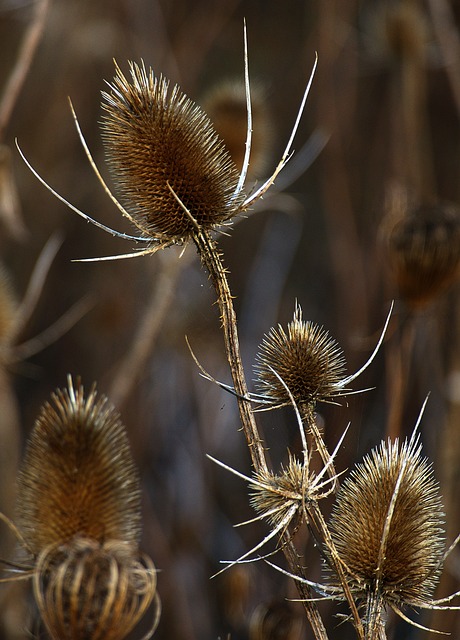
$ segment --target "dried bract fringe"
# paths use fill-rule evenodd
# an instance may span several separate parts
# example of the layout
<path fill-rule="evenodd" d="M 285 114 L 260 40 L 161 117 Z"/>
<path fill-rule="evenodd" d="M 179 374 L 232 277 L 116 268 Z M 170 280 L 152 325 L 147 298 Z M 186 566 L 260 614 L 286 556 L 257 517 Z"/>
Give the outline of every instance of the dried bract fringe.
<path fill-rule="evenodd" d="M 156 571 L 150 559 L 144 555 L 138 559 L 132 555 L 129 546 L 119 541 L 101 544 L 93 540 L 79 537 L 64 544 L 57 543 L 44 548 L 38 558 L 34 579 L 34 592 L 40 613 L 52 640 L 122 640 L 136 626 L 151 604 L 156 595 Z M 159 602 L 157 598 L 155 602 L 154 626 L 145 638 L 151 636 L 159 618 Z"/>
<path fill-rule="evenodd" d="M 382 611 L 389 605 L 398 612 L 404 605 L 428 607 L 440 575 L 444 549 L 444 516 L 438 485 L 434 478 L 431 466 L 427 460 L 421 457 L 421 445 L 414 431 L 413 437 L 402 444 L 397 441 L 384 442 L 353 469 L 350 475 L 344 482 L 337 496 L 330 523 L 331 536 L 342 563 L 351 593 L 365 605 L 364 623 L 367 630 L 366 638 L 377 638 L 377 630 L 382 621 Z"/>
<path fill-rule="evenodd" d="M 242 193 L 235 195 L 239 174 L 229 154 L 205 113 L 181 91 L 177 85 L 171 88 L 168 80 L 162 76 L 157 77 L 143 65 L 130 63 L 131 83 L 118 68 L 109 92 L 103 92 L 105 114 L 101 123 L 109 168 L 120 195 L 120 199 L 146 237 L 154 236 L 174 242 L 180 242 L 190 237 L 198 228 L 215 228 L 235 215 L 244 198 Z M 184 210 L 185 206 L 193 220 Z"/>
<path fill-rule="evenodd" d="M 438 205 L 436 206 L 418 206 L 412 209 L 388 231 L 387 240 L 388 252 L 396 284 L 400 295 L 410 306 L 420 307 L 430 302 L 447 288 L 459 274 L 460 254 L 460 213 L 456 206 L 450 205 Z"/>
<path fill-rule="evenodd" d="M 29 549 L 35 556 L 51 544 L 63 543 L 77 535 L 94 539 L 102 544 L 107 540 L 121 540 L 136 547 L 140 536 L 140 493 L 138 477 L 132 458 L 127 437 L 118 414 L 103 396 L 98 398 L 94 386 L 86 398 L 80 382 L 75 388 L 69 376 L 68 389 L 58 390 L 52 397 L 52 402 L 44 406 L 29 439 L 19 479 L 18 504 L 19 524 Z"/>

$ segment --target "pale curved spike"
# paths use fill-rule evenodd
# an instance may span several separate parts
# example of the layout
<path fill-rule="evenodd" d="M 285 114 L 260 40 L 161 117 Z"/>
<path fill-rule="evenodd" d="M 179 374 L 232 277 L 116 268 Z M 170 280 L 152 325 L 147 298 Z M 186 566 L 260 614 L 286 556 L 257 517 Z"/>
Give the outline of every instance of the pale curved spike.
<path fill-rule="evenodd" d="M 277 176 L 284 167 L 292 154 L 291 149 L 295 135 L 296 135 L 313 79 L 317 67 L 318 57 L 316 53 L 315 60 L 311 74 L 305 90 L 291 134 L 281 159 L 271 177 L 266 180 L 254 193 L 245 200 L 242 208 L 247 208 L 255 201 L 259 199 L 270 187 L 274 182 Z"/>
<path fill-rule="evenodd" d="M 19 153 L 28 168 L 39 181 L 49 192 L 70 209 L 76 213 L 86 221 L 108 233 L 116 237 L 135 241 L 136 242 L 152 242 L 152 239 L 149 238 L 133 236 L 119 232 L 103 224 L 92 218 L 73 205 L 56 191 L 40 176 L 27 159 L 19 146 L 18 140 L 16 138 L 15 143 Z"/>
<path fill-rule="evenodd" d="M 336 456 L 341 445 L 350 427 L 351 422 L 349 422 L 338 442 L 335 448 L 330 456 L 329 461 L 324 465 L 322 469 L 315 478 L 315 487 L 316 485 L 316 481 L 320 480 L 324 474 L 325 474 L 329 467 L 333 466 L 333 461 Z M 337 478 L 344 473 L 344 470 L 333 477 Z M 330 482 L 333 478 L 329 478 L 326 482 Z"/>
<path fill-rule="evenodd" d="M 449 555 L 457 545 L 459 543 L 460 539 L 460 535 L 459 533 L 453 542 L 445 552 L 442 559 L 442 562 L 444 562 Z"/>
<path fill-rule="evenodd" d="M 307 469 L 308 474 L 308 465 L 307 460 L 308 450 L 306 438 L 304 428 L 303 422 L 298 408 L 294 398 L 289 388 L 285 382 L 275 369 L 268 365 L 268 367 L 272 373 L 276 376 L 286 390 L 295 412 L 300 433 L 301 437 L 302 444 L 302 448 Z"/>
<path fill-rule="evenodd" d="M 271 530 L 269 534 L 260 542 L 247 552 L 234 561 L 229 561 L 224 568 L 212 576 L 210 577 L 214 578 L 233 566 L 240 563 L 253 553 L 258 550 L 287 527 L 289 524 L 298 508 L 297 504 L 295 503 L 275 528 Z"/>
<path fill-rule="evenodd" d="M 232 199 L 234 199 L 243 189 L 246 179 L 250 158 L 252 138 L 252 111 L 249 76 L 248 55 L 248 48 L 247 35 L 246 20 L 244 20 L 244 61 L 245 83 L 247 114 L 247 134 L 245 144 L 245 151 L 242 169 L 240 175 L 236 189 Z"/>
<path fill-rule="evenodd" d="M 393 603 L 389 603 L 391 608 L 401 619 L 410 624 L 410 625 L 422 630 L 442 635 L 450 635 L 450 633 L 426 627 L 412 620 L 407 616 L 397 607 Z"/>
<path fill-rule="evenodd" d="M 91 167 L 107 195 L 122 214 L 125 217 L 143 233 L 146 233 L 139 224 L 114 196 L 102 176 L 92 156 L 80 126 L 72 101 L 68 98 L 72 114 L 79 138 Z"/>
<path fill-rule="evenodd" d="M 383 342 L 387 328 L 388 328 L 394 305 L 394 301 L 392 301 L 390 307 L 381 335 L 378 342 L 371 355 L 368 359 L 366 363 L 355 373 L 340 381 L 340 387 L 345 387 L 352 382 L 364 372 L 372 362 L 376 356 Z"/>
<path fill-rule="evenodd" d="M 148 249 L 143 250 L 137 250 L 132 253 L 98 257 L 91 258 L 73 259 L 72 262 L 85 263 L 103 261 L 111 261 L 124 259 L 135 258 L 155 253 L 159 250 L 164 248 L 169 245 L 165 244 L 147 248 Z"/>
<path fill-rule="evenodd" d="M 285 508 L 289 505 L 289 506 L 294 505 L 295 501 L 291 499 L 286 502 L 282 507 L 274 507 L 274 508 L 246 521 L 233 525 L 234 528 L 238 528 L 255 522 L 263 520 Z"/>
<path fill-rule="evenodd" d="M 267 564 L 279 572 L 286 576 L 291 578 L 295 581 L 304 584 L 316 590 L 320 593 L 326 593 L 326 595 L 328 591 L 331 593 L 331 598 L 336 596 L 343 597 L 342 590 L 336 587 L 328 585 L 324 585 L 320 583 L 312 581 L 292 573 L 265 559 L 266 564 Z M 302 599 L 297 601 L 303 601 Z"/>
<path fill-rule="evenodd" d="M 415 448 L 419 440 L 420 436 L 419 431 L 418 433 L 418 428 L 420 424 L 429 398 L 429 393 L 425 399 L 419 412 L 409 443 L 409 448 Z"/>
<path fill-rule="evenodd" d="M 460 596 L 460 591 L 457 591 L 452 594 L 443 598 L 439 599 L 433 600 L 427 605 L 423 604 L 418 604 L 418 602 L 416 606 L 422 608 L 430 608 L 428 609 L 435 608 L 460 609 L 460 606 L 450 607 L 442 607 L 441 605 L 449 602 L 456 597 Z"/>
<path fill-rule="evenodd" d="M 249 483 L 251 483 L 261 487 L 265 489 L 267 487 L 262 483 L 261 483 L 256 480 L 251 478 L 220 461 L 209 454 L 206 454 L 206 457 L 215 463 L 219 466 L 239 477 Z"/>

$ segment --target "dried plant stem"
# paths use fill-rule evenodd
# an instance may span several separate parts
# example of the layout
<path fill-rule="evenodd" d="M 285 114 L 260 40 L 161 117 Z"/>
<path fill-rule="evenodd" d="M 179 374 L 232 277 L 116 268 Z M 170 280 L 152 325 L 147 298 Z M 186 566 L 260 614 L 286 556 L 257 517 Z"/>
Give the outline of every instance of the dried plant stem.
<path fill-rule="evenodd" d="M 220 312 L 226 353 L 230 368 L 242 425 L 255 471 L 262 474 L 268 470 L 264 447 L 250 404 L 246 399 L 248 395 L 247 385 L 241 358 L 236 317 L 231 294 L 221 256 L 216 243 L 207 231 L 200 229 L 194 233 L 193 238 L 203 265 L 206 269 L 216 293 Z M 303 603 L 305 611 L 315 636 L 316 640 L 327 640 L 327 633 L 315 603 L 311 602 L 312 594 L 309 586 L 296 580 L 296 585 Z M 291 572 L 304 579 L 304 572 L 299 563 L 299 557 L 288 532 L 284 532 L 281 542 L 283 551 Z"/>
<path fill-rule="evenodd" d="M 118 365 L 117 370 L 111 385 L 110 398 L 117 407 L 121 407 L 127 400 L 143 370 L 150 355 L 156 339 L 172 303 L 178 278 L 184 267 L 188 262 L 186 253 L 179 261 L 176 257 L 171 261 L 169 255 L 161 254 L 163 261 L 160 272 L 155 279 L 154 290 L 135 336 L 124 357 Z"/>
<path fill-rule="evenodd" d="M 0 104 L 0 140 L 2 140 L 12 112 L 30 67 L 44 28 L 47 13 L 50 2 L 47 0 L 42 0 L 37 2 L 35 14 L 33 19 L 25 34 L 18 56 L 16 63 L 7 81 Z"/>
<path fill-rule="evenodd" d="M 386 435 L 393 440 L 404 435 L 401 431 L 404 412 L 404 400 L 407 396 L 407 388 L 414 344 L 415 336 L 415 328 L 412 315 L 400 319 L 400 325 L 394 337 L 393 344 L 389 344 L 387 354 L 387 368 L 388 378 L 387 385 L 388 391 L 389 409 L 386 430 Z"/>
<path fill-rule="evenodd" d="M 311 437 L 314 445 L 320 456 L 322 462 L 327 469 L 327 473 L 332 482 L 332 487 L 335 494 L 339 487 L 336 470 L 317 423 L 313 408 L 307 403 L 300 403 L 299 410 L 302 422 L 307 428 L 307 432 Z"/>
<path fill-rule="evenodd" d="M 360 640 L 372 640 L 371 636 L 365 635 L 363 625 L 352 594 L 349 587 L 343 568 L 343 563 L 333 541 L 326 522 L 317 502 L 312 500 L 305 506 L 306 512 L 305 517 L 315 528 L 319 533 L 327 548 L 329 557 L 335 572 L 340 581 L 344 595 L 350 608 L 353 617 L 353 621 L 357 635 Z"/>

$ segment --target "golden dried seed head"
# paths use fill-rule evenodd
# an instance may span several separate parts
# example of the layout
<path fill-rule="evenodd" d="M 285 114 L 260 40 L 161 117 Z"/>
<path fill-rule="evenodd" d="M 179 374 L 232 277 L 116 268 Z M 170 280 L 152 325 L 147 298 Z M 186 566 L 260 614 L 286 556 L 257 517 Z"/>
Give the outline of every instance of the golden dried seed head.
<path fill-rule="evenodd" d="M 306 404 L 313 408 L 317 401 L 327 400 L 337 395 L 338 387 L 345 370 L 345 359 L 339 346 L 323 328 L 311 322 L 303 322 L 301 309 L 297 306 L 292 323 L 287 324 L 287 332 L 278 324 L 278 329 L 272 328 L 260 346 L 255 369 L 257 377 L 256 382 L 261 393 L 275 404 L 289 404 L 289 395 L 281 380 L 285 383 L 298 405 Z"/>
<path fill-rule="evenodd" d="M 241 169 L 243 165 L 247 132 L 247 111 L 246 90 L 243 82 L 226 80 L 213 87 L 203 99 L 203 106 L 213 123 L 215 129 L 224 142 L 236 166 Z M 261 176 L 266 168 L 271 144 L 272 130 L 267 104 L 266 96 L 262 88 L 251 85 L 251 99 L 253 126 L 250 163 L 248 169 L 248 179 L 254 179 Z"/>
<path fill-rule="evenodd" d="M 38 558 L 34 576 L 34 592 L 41 616 L 49 634 L 53 640 L 122 640 L 137 624 L 153 600 L 156 590 L 156 573 L 153 564 L 147 557 L 137 558 L 132 555 L 129 547 L 120 541 L 101 544 L 93 540 L 78 537 L 63 544 L 54 544 L 43 549 Z"/>
<path fill-rule="evenodd" d="M 158 237 L 164 240 L 179 241 L 189 238 L 196 230 L 193 221 L 173 195 L 171 188 L 201 228 L 215 228 L 236 214 L 243 200 L 243 195 L 234 196 L 239 177 L 236 167 L 205 113 L 176 86 L 171 88 L 168 80 L 162 76 L 156 77 L 151 69 L 130 63 L 131 82 L 118 67 L 109 92 L 104 92 L 102 131 L 109 167 L 121 200 L 147 237 Z"/>
<path fill-rule="evenodd" d="M 353 470 L 340 489 L 333 510 L 330 525 L 331 534 L 339 556 L 346 568 L 346 576 L 352 591 L 358 598 L 377 589 L 377 595 L 385 601 L 397 604 L 422 604 L 428 601 L 439 578 L 444 547 L 444 516 L 438 486 L 429 463 L 420 456 L 420 446 L 406 441 L 402 445 L 389 441 L 373 451 Z M 392 499 L 394 508 L 391 513 Z"/>
<path fill-rule="evenodd" d="M 98 397 L 94 388 L 85 399 L 83 386 L 78 383 L 75 389 L 69 377 L 69 389 L 55 391 L 51 403 L 45 404 L 29 439 L 19 479 L 18 496 L 18 516 L 21 529 L 29 549 L 36 555 L 50 544 L 63 543 L 77 535 L 92 538 L 101 543 L 107 540 L 122 540 L 136 545 L 140 535 L 140 493 L 138 477 L 132 458 L 127 437 L 118 414 L 103 397 Z"/>
<path fill-rule="evenodd" d="M 417 206 L 391 228 L 387 238 L 390 261 L 394 272 L 394 277 L 400 294 L 412 307 L 423 306 L 444 290 L 458 276 L 460 261 L 460 214 L 457 208 L 452 206 Z"/>
<path fill-rule="evenodd" d="M 253 508 L 261 515 L 272 512 L 267 518 L 268 522 L 275 526 L 287 515 L 294 501 L 298 501 L 303 498 L 307 499 L 312 496 L 308 496 L 309 485 L 308 481 L 314 478 L 306 478 L 306 473 L 300 462 L 290 454 L 288 463 L 286 467 L 282 466 L 279 475 L 269 471 L 255 475 L 256 484 L 250 485 L 251 493 L 250 502 Z"/>

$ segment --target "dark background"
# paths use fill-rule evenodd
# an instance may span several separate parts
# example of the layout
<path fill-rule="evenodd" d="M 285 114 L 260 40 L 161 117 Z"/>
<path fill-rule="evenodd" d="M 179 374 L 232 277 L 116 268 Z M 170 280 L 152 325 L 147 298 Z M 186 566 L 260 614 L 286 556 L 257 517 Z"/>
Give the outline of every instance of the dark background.
<path fill-rule="evenodd" d="M 81 148 L 68 105 L 69 95 L 97 164 L 107 177 L 99 128 L 101 91 L 114 75 L 113 57 L 127 73 L 127 60 L 143 61 L 171 79 L 198 103 L 222 80 L 243 78 L 243 17 L 247 22 L 251 80 L 262 91 L 262 115 L 253 122 L 264 133 L 266 157 L 263 178 L 276 166 L 290 133 L 317 51 L 318 69 L 294 146 L 298 152 L 313 133 L 328 141 L 318 158 L 280 194 L 268 196 L 247 219 L 241 220 L 222 244 L 239 320 L 243 354 L 249 380 L 258 343 L 271 326 L 291 320 L 296 299 L 302 306 L 304 318 L 324 325 L 344 350 L 349 374 L 365 363 L 381 331 L 392 298 L 396 298 L 395 314 L 383 349 L 353 389 L 373 388 L 337 406 L 320 406 L 326 440 L 332 448 L 348 422 L 352 423 L 336 465 L 348 469 L 387 434 L 410 434 L 424 397 L 431 392 L 422 427 L 425 454 L 433 461 L 444 497 L 449 541 L 460 529 L 458 503 L 460 368 L 458 282 L 416 307 L 401 298 L 391 276 L 391 256 L 381 226 L 395 185 L 418 203 L 458 203 L 460 195 L 460 63 L 458 6 L 443 0 L 429 2 L 202 0 L 61 0 L 48 6 L 43 31 L 24 84 L 2 129 L 0 142 L 10 148 L 12 174 L 3 173 L 0 189 L 17 189 L 21 208 L 0 210 L 0 256 L 20 301 L 45 243 L 57 231 L 63 239 L 32 317 L 13 345 L 5 339 L 6 362 L 1 375 L 6 414 L 16 404 L 22 444 L 39 410 L 55 388 L 65 386 L 67 373 L 80 377 L 87 388 L 93 383 L 117 405 L 127 428 L 142 479 L 144 518 L 143 548 L 155 561 L 164 613 L 155 637 L 185 640 L 265 638 L 312 638 L 299 604 L 285 602 L 297 594 L 289 580 L 261 563 L 240 566 L 210 581 L 221 560 L 238 557 L 265 536 L 268 528 L 259 523 L 235 530 L 232 525 L 253 517 L 245 483 L 216 467 L 204 456 L 207 452 L 248 475 L 249 460 L 233 397 L 201 377 L 184 341 L 187 336 L 199 360 L 217 379 L 230 382 L 213 294 L 191 246 L 182 257 L 177 247 L 144 259 L 76 264 L 73 259 L 129 252 L 133 246 L 86 223 L 46 191 L 24 165 L 13 143 L 16 136 L 26 157 L 48 182 L 80 209 L 116 230 L 132 232 L 98 183 Z M 0 77 L 4 93 L 38 4 L 0 0 Z M 36 354 L 13 364 L 7 350 L 41 332 L 84 297 L 90 308 L 74 326 Z M 292 410 L 259 415 L 275 466 L 286 459 L 287 447 L 296 450 L 298 433 Z M 460 620 L 457 612 L 417 615 L 417 621 L 460 636 Z M 341 608 L 328 602 L 321 606 L 331 638 L 354 638 L 349 625 L 335 616 Z M 448 559 L 438 597 L 459 588 L 459 557 L 456 551 Z M 390 616 L 389 638 L 429 637 Z M 142 321 L 154 329 L 136 364 L 129 362 Z M 307 546 L 304 558 L 313 580 L 321 578 L 317 551 Z M 258 620 L 270 610 L 279 622 L 277 630 L 261 632 Z M 13 487 L 15 469 L 0 468 L 2 486 Z M 22 618 L 8 637 L 25 637 Z M 459 247 L 446 239 L 446 252 L 458 255 Z"/>

